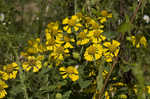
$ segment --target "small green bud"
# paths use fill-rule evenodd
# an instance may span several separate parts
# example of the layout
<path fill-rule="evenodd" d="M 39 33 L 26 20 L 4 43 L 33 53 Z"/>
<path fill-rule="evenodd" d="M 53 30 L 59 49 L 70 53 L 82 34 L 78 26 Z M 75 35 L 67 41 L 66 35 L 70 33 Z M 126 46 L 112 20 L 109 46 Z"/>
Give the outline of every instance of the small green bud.
<path fill-rule="evenodd" d="M 126 40 L 131 41 L 131 37 L 126 37 Z"/>
<path fill-rule="evenodd" d="M 77 52 L 73 52 L 73 58 L 78 59 L 80 58 L 80 54 Z"/>
<path fill-rule="evenodd" d="M 56 95 L 56 99 L 62 99 L 62 94 L 61 93 L 57 93 Z"/>

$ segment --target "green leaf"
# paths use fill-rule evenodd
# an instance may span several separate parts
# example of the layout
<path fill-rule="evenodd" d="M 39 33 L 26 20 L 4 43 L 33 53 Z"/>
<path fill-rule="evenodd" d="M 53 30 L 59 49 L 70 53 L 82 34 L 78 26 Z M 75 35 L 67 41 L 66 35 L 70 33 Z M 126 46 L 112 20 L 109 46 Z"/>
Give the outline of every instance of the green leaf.
<path fill-rule="evenodd" d="M 92 81 L 90 80 L 86 80 L 84 81 L 83 79 L 79 79 L 79 84 L 82 89 L 85 88 L 86 88 L 90 85 Z"/>
<path fill-rule="evenodd" d="M 71 90 L 68 91 L 63 94 L 63 99 L 69 99 L 70 95 L 72 92 Z"/>
<path fill-rule="evenodd" d="M 124 22 L 119 26 L 118 31 L 119 32 L 120 32 L 124 34 L 124 33 L 129 32 L 133 29 L 133 24 L 132 24 L 129 22 Z"/>
<path fill-rule="evenodd" d="M 120 25 L 118 28 L 118 32 L 120 32 L 124 34 L 124 33 L 129 32 L 133 29 L 134 26 L 133 25 L 130 21 L 128 16 L 126 15 L 125 14 L 126 21 L 121 24 Z"/>
<path fill-rule="evenodd" d="M 98 90 L 102 89 L 103 85 L 103 80 L 102 73 L 104 69 L 102 63 L 100 66 L 99 64 L 99 69 L 97 79 L 97 89 L 100 89 Z"/>

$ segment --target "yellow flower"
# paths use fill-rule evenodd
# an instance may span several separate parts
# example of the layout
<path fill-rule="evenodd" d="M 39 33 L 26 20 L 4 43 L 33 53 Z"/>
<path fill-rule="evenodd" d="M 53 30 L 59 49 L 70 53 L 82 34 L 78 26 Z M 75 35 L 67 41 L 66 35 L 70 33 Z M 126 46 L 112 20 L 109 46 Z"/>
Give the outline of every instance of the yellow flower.
<path fill-rule="evenodd" d="M 134 36 L 131 36 L 131 41 L 134 47 L 135 45 L 137 49 L 138 48 L 142 45 L 145 47 L 147 47 L 147 41 L 145 37 L 143 36 L 142 35 L 139 39 Z"/>
<path fill-rule="evenodd" d="M 104 54 L 106 62 L 112 62 L 112 58 L 115 56 L 110 52 L 105 52 L 106 51 L 108 51 L 108 49 L 104 49 L 103 53 L 104 52 Z"/>
<path fill-rule="evenodd" d="M 108 91 L 105 91 L 105 97 L 106 99 L 110 99 Z"/>
<path fill-rule="evenodd" d="M 102 73 L 103 78 L 105 79 L 108 74 L 108 73 L 105 69 Z"/>
<path fill-rule="evenodd" d="M 26 52 L 30 54 L 41 53 L 45 51 L 45 47 L 41 44 L 41 42 L 40 38 L 37 38 L 33 40 L 29 40 L 28 43 L 28 47 L 25 48 L 25 50 L 28 51 Z"/>
<path fill-rule="evenodd" d="M 89 73 L 89 77 L 94 76 L 96 76 L 96 74 L 94 70 L 93 70 Z"/>
<path fill-rule="evenodd" d="M 89 41 L 89 37 L 88 39 L 87 34 L 88 30 L 86 29 L 84 29 L 83 32 L 81 32 L 77 35 L 78 41 L 77 40 L 77 45 L 84 45 L 88 43 Z"/>
<path fill-rule="evenodd" d="M 115 56 L 117 56 L 119 52 L 119 48 L 118 48 L 120 44 L 118 41 L 114 40 L 111 42 L 113 43 L 109 42 L 104 42 L 103 45 L 107 48 L 104 48 L 103 53 L 103 54 L 105 57 L 106 62 L 112 62 L 112 58 Z"/>
<path fill-rule="evenodd" d="M 136 37 L 135 36 L 131 36 L 131 41 L 133 45 L 134 47 L 136 43 Z"/>
<path fill-rule="evenodd" d="M 12 64 L 4 65 L 3 67 L 3 71 L 0 71 L 1 76 L 2 74 L 2 79 L 6 80 L 11 79 L 15 79 L 18 72 L 19 67 L 18 66 L 14 61 Z"/>
<path fill-rule="evenodd" d="M 51 50 L 49 51 L 53 50 L 53 48 L 56 42 L 55 41 L 54 37 L 49 34 L 50 33 L 45 33 L 46 37 L 46 46 L 47 50 Z"/>
<path fill-rule="evenodd" d="M 62 23 L 62 24 L 66 25 L 63 27 L 64 31 L 65 31 L 70 34 L 72 33 L 72 29 L 73 27 L 74 31 L 78 31 L 81 26 L 82 28 L 82 24 L 79 23 L 80 20 L 78 16 L 76 15 L 74 15 L 70 18 L 72 19 L 66 18 L 64 19 Z"/>
<path fill-rule="evenodd" d="M 28 53 L 26 52 L 20 52 L 20 55 L 23 57 L 27 57 L 28 55 Z"/>
<path fill-rule="evenodd" d="M 136 95 L 138 92 L 137 87 L 138 86 L 134 85 L 133 90 L 135 93 Z"/>
<path fill-rule="evenodd" d="M 103 49 L 101 45 L 99 44 L 94 44 L 90 46 L 86 49 L 86 50 L 84 54 L 84 58 L 88 61 L 92 61 L 97 60 L 101 58 Z"/>
<path fill-rule="evenodd" d="M 61 67 L 59 68 L 60 74 L 64 75 L 61 77 L 64 79 L 68 77 L 73 81 L 77 81 L 79 79 L 78 72 L 76 68 L 72 66 L 68 66 L 67 68 L 63 67 Z"/>
<path fill-rule="evenodd" d="M 6 93 L 5 88 L 8 88 L 8 86 L 4 81 L 0 80 L 0 99 L 5 97 L 7 95 L 7 91 Z"/>
<path fill-rule="evenodd" d="M 109 42 L 104 42 L 104 44 L 103 45 L 108 48 L 105 48 L 109 50 L 107 51 L 109 51 L 115 55 L 116 57 L 118 55 L 119 51 L 119 49 L 118 48 L 120 44 L 121 43 L 115 40 L 114 41 L 113 39 L 112 44 Z"/>
<path fill-rule="evenodd" d="M 59 44 L 63 44 L 64 48 L 74 48 L 72 44 L 71 43 L 75 42 L 74 38 L 69 37 L 69 35 L 62 35 L 62 37 L 57 37 L 59 38 L 55 41 Z"/>
<path fill-rule="evenodd" d="M 122 99 L 127 99 L 127 95 L 123 94 L 121 94 L 120 97 Z"/>
<path fill-rule="evenodd" d="M 107 12 L 106 10 L 102 10 L 101 13 L 102 16 L 98 18 L 100 21 L 100 23 L 103 23 L 107 21 L 107 18 L 112 18 L 112 14 Z"/>
<path fill-rule="evenodd" d="M 96 21 L 89 17 L 85 17 L 86 23 L 85 22 L 86 28 L 93 29 L 99 29 L 100 27 L 98 23 Z"/>
<path fill-rule="evenodd" d="M 150 86 L 146 86 L 148 94 L 150 94 Z"/>
<path fill-rule="evenodd" d="M 58 22 L 52 22 L 47 25 L 47 29 L 45 31 L 46 33 L 50 33 L 50 35 L 55 36 L 59 34 L 60 33 L 62 33 L 62 30 L 59 29 L 59 25 Z"/>
<path fill-rule="evenodd" d="M 63 47 L 62 45 L 58 44 L 56 46 L 55 44 L 53 51 L 50 55 L 50 57 L 54 58 L 56 60 L 62 60 L 60 61 L 64 60 L 64 56 L 68 54 L 69 53 L 69 49 Z"/>
<path fill-rule="evenodd" d="M 109 13 L 105 10 L 103 10 L 102 9 L 101 14 L 103 17 L 112 18 L 112 13 Z"/>
<path fill-rule="evenodd" d="M 34 56 L 28 56 L 27 61 L 25 62 L 23 62 L 22 66 L 25 71 L 29 71 L 29 70 L 33 69 L 33 72 L 37 72 L 41 69 L 42 65 L 41 61 L 43 58 L 42 57 L 44 56 L 38 56 L 37 58 Z"/>
<path fill-rule="evenodd" d="M 106 17 L 99 17 L 100 21 L 100 23 L 103 23 L 107 21 Z"/>
<path fill-rule="evenodd" d="M 140 44 L 143 45 L 145 46 L 143 47 L 147 47 L 147 41 L 145 37 L 143 35 L 140 39 Z"/>
<path fill-rule="evenodd" d="M 101 34 L 103 31 L 104 30 L 98 29 L 96 30 L 89 31 L 88 35 L 87 35 L 93 43 L 100 43 L 100 42 L 105 40 L 107 38 Z"/>
<path fill-rule="evenodd" d="M 114 83 L 113 86 L 125 86 L 127 85 L 121 82 L 116 82 L 118 83 Z"/>

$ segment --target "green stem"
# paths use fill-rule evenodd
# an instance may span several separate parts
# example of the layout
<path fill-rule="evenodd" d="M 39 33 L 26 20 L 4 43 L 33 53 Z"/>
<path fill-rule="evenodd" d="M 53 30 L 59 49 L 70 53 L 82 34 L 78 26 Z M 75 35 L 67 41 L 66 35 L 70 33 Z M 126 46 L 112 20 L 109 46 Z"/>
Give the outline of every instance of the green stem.
<path fill-rule="evenodd" d="M 77 12 L 77 0 L 74 0 L 74 14 L 78 13 Z"/>
<path fill-rule="evenodd" d="M 84 47 L 83 45 L 80 51 L 80 56 L 79 60 L 81 61 L 81 58 L 83 54 Z"/>
<path fill-rule="evenodd" d="M 25 99 L 29 99 L 28 96 L 27 89 L 25 83 L 25 78 L 24 80 L 25 77 L 22 70 L 21 64 L 19 60 L 19 56 L 18 55 L 17 50 L 14 49 L 14 52 L 16 57 L 16 61 L 19 67 L 19 77 L 21 81 L 21 83 L 23 87 L 22 89 L 24 90 L 24 95 Z"/>
<path fill-rule="evenodd" d="M 46 12 L 46 8 L 48 4 L 48 0 L 43 0 L 45 1 L 41 0 L 40 5 L 40 10 L 39 21 L 38 34 L 41 34 L 43 26 L 44 15 Z"/>
<path fill-rule="evenodd" d="M 91 11 L 91 4 L 90 0 L 86 0 L 87 10 L 86 15 L 88 12 L 90 16 L 92 16 Z"/>

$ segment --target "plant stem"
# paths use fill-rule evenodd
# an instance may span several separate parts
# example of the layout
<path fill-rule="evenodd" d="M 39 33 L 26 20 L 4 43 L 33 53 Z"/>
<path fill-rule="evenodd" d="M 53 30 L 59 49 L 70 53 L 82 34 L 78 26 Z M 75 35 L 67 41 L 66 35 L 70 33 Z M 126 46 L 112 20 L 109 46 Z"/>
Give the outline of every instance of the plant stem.
<path fill-rule="evenodd" d="M 137 6 L 135 11 L 134 12 L 130 22 L 133 23 L 134 20 L 140 7 L 142 3 L 143 0 L 140 0 L 138 6 Z"/>
<path fill-rule="evenodd" d="M 77 0 L 74 0 L 74 14 L 78 13 L 77 12 Z"/>
<path fill-rule="evenodd" d="M 16 57 L 16 61 L 19 67 L 19 75 L 21 82 L 21 83 L 23 87 L 22 89 L 24 90 L 24 95 L 25 99 L 29 99 L 28 96 L 27 89 L 25 83 L 24 75 L 22 69 L 21 64 L 19 60 L 19 56 L 18 55 L 17 50 L 14 49 L 14 52 Z"/>
<path fill-rule="evenodd" d="M 111 75 L 113 71 L 113 69 L 114 69 L 118 59 L 118 58 L 117 56 L 114 62 L 113 61 L 112 67 L 108 75 L 109 76 L 107 76 L 102 89 L 101 90 L 99 95 L 99 99 L 101 99 L 106 86 Z"/>

